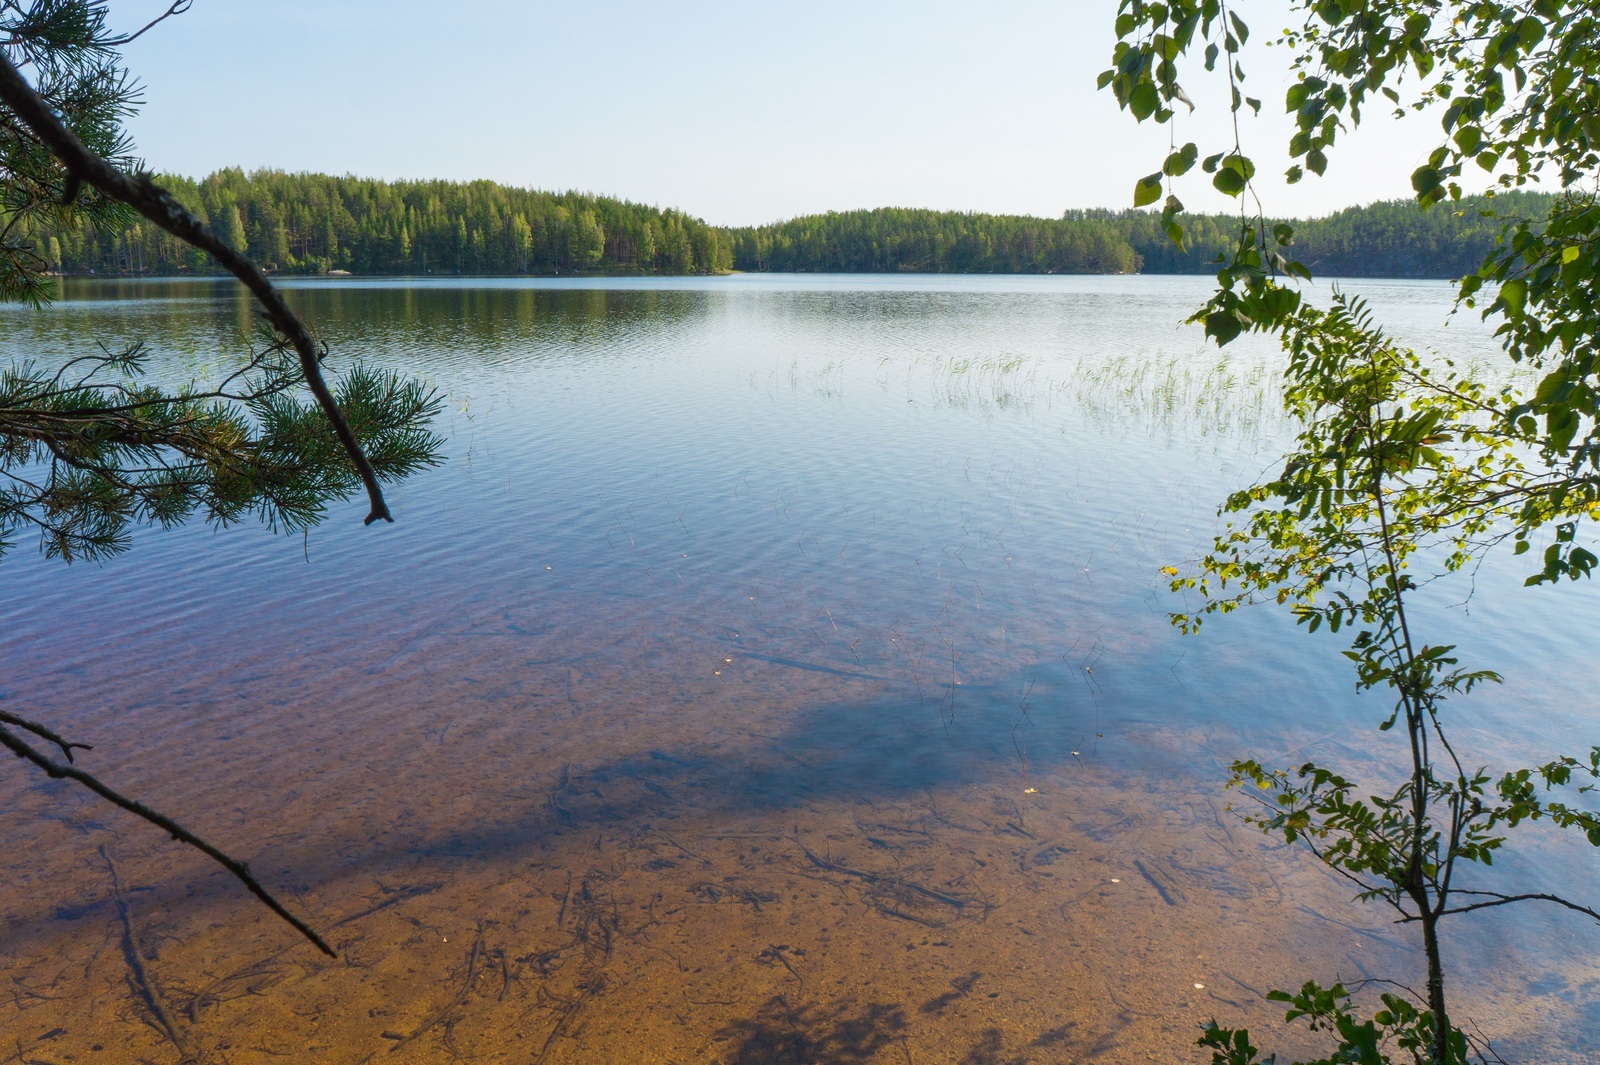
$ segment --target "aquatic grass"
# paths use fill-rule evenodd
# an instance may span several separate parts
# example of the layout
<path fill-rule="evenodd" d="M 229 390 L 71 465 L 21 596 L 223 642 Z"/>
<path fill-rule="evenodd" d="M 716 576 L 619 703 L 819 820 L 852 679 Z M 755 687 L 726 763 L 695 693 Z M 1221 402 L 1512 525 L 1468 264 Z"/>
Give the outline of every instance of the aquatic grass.
<path fill-rule="evenodd" d="M 1263 360 L 1200 359 L 1169 353 L 1139 354 L 1077 359 L 1061 389 L 1077 407 L 1100 421 L 1169 434 L 1196 432 L 1202 436 L 1230 435 L 1253 438 L 1265 430 L 1278 429 L 1284 421 L 1276 390 L 1277 365 Z"/>
<path fill-rule="evenodd" d="M 833 397 L 842 395 L 844 388 L 844 375 L 846 367 L 846 361 L 842 359 L 832 359 L 812 373 L 812 386 L 814 391 L 825 397 Z"/>
<path fill-rule="evenodd" d="M 1236 438 L 1247 444 L 1288 430 L 1288 420 L 1280 405 L 1277 381 L 1281 361 L 1276 352 L 1219 357 L 1204 350 L 1191 353 L 1160 351 L 1105 355 L 1086 354 L 1067 360 L 1011 352 L 877 358 L 869 369 L 846 358 L 831 357 L 810 367 L 797 358 L 771 375 L 773 381 L 786 378 L 792 392 L 804 385 L 825 398 L 841 398 L 850 384 L 869 382 L 882 392 L 902 391 L 907 402 L 989 414 L 1005 412 L 1027 416 L 1061 407 L 1097 426 L 1171 437 Z"/>
<path fill-rule="evenodd" d="M 995 356 L 949 356 L 932 364 L 929 385 L 937 401 L 944 406 L 960 409 L 1027 409 L 1040 394 L 1038 383 L 1039 359 L 1003 353 Z"/>

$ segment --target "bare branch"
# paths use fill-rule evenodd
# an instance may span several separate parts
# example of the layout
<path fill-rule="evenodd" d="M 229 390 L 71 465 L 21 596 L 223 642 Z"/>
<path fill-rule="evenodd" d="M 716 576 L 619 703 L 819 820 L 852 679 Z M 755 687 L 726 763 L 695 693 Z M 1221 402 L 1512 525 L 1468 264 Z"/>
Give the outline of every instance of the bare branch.
<path fill-rule="evenodd" d="M 294 915 L 255 879 L 246 863 L 235 859 L 159 812 L 114 790 L 95 776 L 72 765 L 56 762 L 4 727 L 0 727 L 0 743 L 19 757 L 32 763 L 52 778 L 74 780 L 109 802 L 164 830 L 175 840 L 199 850 L 225 868 L 265 905 L 329 957 L 337 957 L 336 952 L 306 923 Z M 64 748 L 72 746 L 44 728 L 1 713 L 6 722 L 36 733 Z"/>
<path fill-rule="evenodd" d="M 1486 901 L 1441 910 L 1440 915 L 1463 913 L 1523 901 L 1546 901 L 1589 916 L 1600 922 L 1600 912 L 1555 895 L 1544 893 L 1530 893 L 1514 895 L 1506 895 L 1494 892 L 1455 888 L 1453 891 L 1458 894 L 1481 896 L 1488 896 Z M 1404 923 L 1418 918 L 1409 917 L 1396 923 Z"/>
<path fill-rule="evenodd" d="M 0 711 L 0 723 L 13 725 L 35 734 L 58 746 L 69 763 L 74 760 L 72 752 L 74 749 L 83 750 L 93 750 L 92 745 L 69 742 L 47 727 L 4 711 Z"/>
<path fill-rule="evenodd" d="M 191 8 L 193 0 L 175 0 L 167 10 L 136 31 L 126 35 L 109 39 L 104 43 L 108 47 L 119 47 L 137 39 L 162 22 L 170 18 L 183 13 Z"/>

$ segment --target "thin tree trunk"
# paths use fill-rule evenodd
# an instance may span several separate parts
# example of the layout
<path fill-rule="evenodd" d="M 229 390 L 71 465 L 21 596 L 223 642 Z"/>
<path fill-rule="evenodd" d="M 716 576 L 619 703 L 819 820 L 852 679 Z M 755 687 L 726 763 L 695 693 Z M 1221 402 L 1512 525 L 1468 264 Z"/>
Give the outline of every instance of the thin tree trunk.
<path fill-rule="evenodd" d="M 1434 1032 L 1432 1054 L 1434 1061 L 1440 1065 L 1448 1062 L 1451 1029 L 1446 1006 L 1443 970 L 1438 938 L 1437 915 L 1429 911 L 1424 911 L 1422 918 L 1424 944 L 1428 966 L 1428 996 L 1429 1006 L 1434 1018 Z"/>

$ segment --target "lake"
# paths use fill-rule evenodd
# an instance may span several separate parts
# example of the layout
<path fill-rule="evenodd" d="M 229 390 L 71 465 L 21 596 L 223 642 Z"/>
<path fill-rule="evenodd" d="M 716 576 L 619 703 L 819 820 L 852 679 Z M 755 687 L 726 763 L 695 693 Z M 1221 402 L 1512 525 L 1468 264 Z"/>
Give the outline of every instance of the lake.
<path fill-rule="evenodd" d="M 1204 1060 L 1191 1044 L 1203 1020 L 1251 1024 L 1264 1047 L 1309 1047 L 1260 996 L 1311 979 L 1423 981 L 1411 935 L 1310 860 L 1243 825 L 1223 787 L 1230 759 L 1321 763 L 1380 779 L 1398 757 L 1379 696 L 1357 696 L 1337 638 L 1311 637 L 1265 606 L 1209 622 L 1198 637 L 1178 635 L 1162 570 L 1204 550 L 1225 494 L 1270 472 L 1292 432 L 1275 401 L 1276 350 L 1250 337 L 1220 353 L 1180 321 L 1210 290 L 1205 277 L 736 276 L 704 279 L 287 281 L 292 299 L 335 354 L 407 369 L 446 394 L 447 463 L 390 491 L 396 525 L 362 528 L 363 500 L 341 505 L 303 539 L 251 527 L 140 532 L 131 552 L 100 567 L 46 562 L 25 536 L 4 557 L 4 704 L 95 746 L 81 764 L 237 854 L 341 950 L 322 958 L 209 862 L 77 790 L 12 765 L 0 780 L 7 821 L 0 887 L 11 998 L 0 1015 L 23 1060 L 1048 1063 Z M 1420 625 L 1508 683 L 1452 706 L 1464 759 L 1496 769 L 1586 748 L 1595 738 L 1597 598 L 1589 588 L 1521 589 L 1522 564 L 1505 558 L 1419 602 Z M 1458 1016 L 1478 1022 L 1507 1060 L 1578 1061 L 1600 1054 L 1600 933 L 1574 916 L 1527 908 L 1460 919 L 1448 932 Z M 53 360 L 104 343 L 148 342 L 173 381 L 226 367 L 253 330 L 251 306 L 232 283 L 73 281 L 49 310 L 1 309 L 7 355 Z M 1397 336 L 1472 364 L 1499 366 L 1494 337 L 1437 283 L 1353 281 Z M 1592 901 L 1593 852 L 1534 834 L 1497 883 L 1561 888 Z"/>

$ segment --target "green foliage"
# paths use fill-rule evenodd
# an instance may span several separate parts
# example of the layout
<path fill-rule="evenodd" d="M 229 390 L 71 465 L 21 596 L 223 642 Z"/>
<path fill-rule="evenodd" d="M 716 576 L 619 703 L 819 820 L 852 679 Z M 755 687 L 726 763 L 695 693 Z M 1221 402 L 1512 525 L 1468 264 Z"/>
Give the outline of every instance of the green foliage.
<path fill-rule="evenodd" d="M 382 181 L 350 177 L 227 169 L 199 181 L 165 174 L 156 179 L 190 210 L 214 226 L 227 243 L 278 273 L 318 274 L 337 269 L 363 274 L 493 274 L 597 272 L 684 274 L 724 271 L 732 266 L 730 243 L 725 233 L 679 212 L 578 193 L 550 193 L 507 187 L 490 182 Z M 215 270 L 207 258 L 143 220 L 122 226 L 38 230 L 59 240 L 65 272 L 167 274 Z"/>
<path fill-rule="evenodd" d="M 61 119 L 89 149 L 123 167 L 131 166 L 130 145 L 121 125 L 137 103 L 137 91 L 117 62 L 116 40 L 106 28 L 104 4 L 70 0 L 36 0 L 0 5 L 0 48 L 15 65 L 30 67 L 35 88 L 57 109 Z M 47 231 L 72 229 L 87 224 L 111 229 L 127 222 L 131 213 L 90 190 L 81 190 L 70 204 L 66 203 L 69 180 L 64 169 L 5 106 L 0 107 L 0 299 L 23 301 L 37 306 L 50 297 L 52 289 L 45 272 L 52 267 L 36 237 Z"/>
<path fill-rule="evenodd" d="M 321 520 L 329 501 L 345 498 L 363 487 L 352 456 L 337 437 L 325 412 L 303 392 L 303 365 L 285 337 L 269 333 L 216 382 L 169 389 L 151 383 L 144 346 L 100 351 L 51 366 L 28 360 L 0 371 L 0 553 L 24 530 L 37 531 L 44 553 L 67 561 L 102 558 L 126 549 L 134 525 L 172 526 L 196 516 L 219 526 L 254 517 L 273 528 L 296 531 Z M 134 219 L 133 212 L 76 183 L 15 112 L 0 110 L 0 297 L 40 305 L 54 294 L 46 271 L 70 264 L 87 248 L 132 232 L 151 249 L 154 261 L 200 266 L 202 254 Z M 133 167 L 121 123 L 138 100 L 117 52 L 126 39 L 109 34 L 101 0 L 37 0 L 29 4 L 0 3 L 0 48 L 11 63 L 28 67 L 37 90 L 87 146 L 123 168 Z M 334 398 L 380 481 L 392 481 L 435 463 L 442 442 L 426 428 L 441 401 L 421 383 L 355 363 L 333 382 Z M 226 243 L 243 248 L 247 237 L 240 197 L 214 199 L 210 213 Z M 206 191 L 191 184 L 179 192 L 192 202 L 204 201 Z"/>
<path fill-rule="evenodd" d="M 1068 211 L 1060 220 L 894 208 L 803 217 L 771 226 L 728 231 L 736 269 L 756 271 L 843 272 L 1144 273 L 1212 274 L 1229 258 L 1237 242 L 1237 217 L 1133 211 Z M 1349 277 L 1451 277 L 1476 266 L 1492 248 L 1500 224 L 1483 212 L 1489 201 L 1464 201 L 1457 210 L 1424 212 L 1413 202 L 1397 201 L 1350 209 L 1325 218 L 1288 223 L 1298 258 L 1320 273 Z M 1194 161 L 1187 145 L 1168 158 L 1165 174 L 1182 174 Z M 1546 199 L 1529 193 L 1502 197 L 1500 204 L 1525 203 L 1532 212 Z M 1143 187 L 1159 191 L 1161 174 L 1154 174 Z M 1171 241 L 1167 226 L 1177 225 L 1182 244 Z"/>
<path fill-rule="evenodd" d="M 361 274 L 696 273 L 723 271 L 1060 273 L 1214 273 L 1236 244 L 1237 217 L 1179 214 L 1172 221 L 1186 234 L 1183 248 L 1173 245 L 1159 211 L 1072 211 L 1057 219 L 895 209 L 812 215 L 764 227 L 721 229 L 677 213 L 589 195 L 533 192 L 488 183 L 388 182 L 320 175 L 224 170 L 197 182 L 171 175 L 157 178 L 191 210 L 216 226 L 224 241 L 280 272 L 314 274 L 338 268 Z M 1455 210 L 1423 212 L 1412 201 L 1375 204 L 1319 219 L 1288 222 L 1297 257 L 1319 272 L 1340 276 L 1450 277 L 1472 267 L 1492 248 L 1499 223 L 1485 212 L 1488 201 L 1465 200 Z M 66 273 L 161 275 L 215 270 L 206 258 L 143 220 L 117 217 L 100 226 L 29 224 L 32 247 L 57 247 L 41 258 Z M 1529 215 L 1543 210 L 1544 196 L 1508 193 L 1497 204 L 1526 203 Z M 1187 157 L 1179 151 L 1168 170 L 1181 167 Z"/>
<path fill-rule="evenodd" d="M 29 362 L 0 371 L 0 552 L 8 548 L 19 529 L 36 529 L 45 554 L 67 561 L 104 558 L 127 548 L 132 524 L 177 525 L 197 513 L 219 527 L 254 516 L 271 527 L 295 532 L 320 521 L 329 500 L 347 497 L 360 489 L 359 475 L 317 405 L 297 395 L 301 379 L 298 360 L 281 339 L 269 335 L 261 349 L 218 385 L 205 389 L 192 385 L 172 393 L 140 380 L 148 359 L 142 347 L 81 357 L 48 372 Z M 439 398 L 417 382 L 357 365 L 336 381 L 335 396 L 381 481 L 394 481 L 433 463 L 441 442 L 424 427 L 440 406 Z"/>
<path fill-rule="evenodd" d="M 1412 1062 L 1467 1061 L 1466 1037 L 1448 1021 L 1437 924 L 1446 917 L 1522 900 L 1556 903 L 1600 921 L 1596 911 L 1547 893 L 1492 891 L 1464 870 L 1492 867 L 1511 827 L 1533 819 L 1576 830 L 1600 847 L 1600 815 L 1548 793 L 1586 779 L 1575 795 L 1591 794 L 1600 778 L 1600 750 L 1494 776 L 1463 765 L 1443 726 L 1447 702 L 1499 677 L 1490 671 L 1461 668 L 1452 646 L 1416 643 L 1406 603 L 1424 585 L 1418 567 L 1448 572 L 1467 566 L 1491 545 L 1511 538 L 1522 544 L 1532 528 L 1560 519 L 1566 529 L 1595 505 L 1593 494 L 1568 488 L 1562 468 L 1547 464 L 1514 410 L 1519 395 L 1510 387 L 1492 391 L 1387 340 L 1359 302 L 1338 295 L 1329 311 L 1303 307 L 1287 317 L 1281 333 L 1289 355 L 1283 402 L 1302 427 L 1278 477 L 1230 496 L 1222 511 L 1234 516 L 1192 573 L 1173 576 L 1172 589 L 1202 593 L 1199 610 L 1173 619 L 1190 631 L 1207 615 L 1263 599 L 1287 606 L 1309 631 L 1347 632 L 1359 689 L 1387 690 L 1394 699 L 1379 728 L 1406 736 L 1411 771 L 1388 793 L 1367 794 L 1346 776 L 1310 761 L 1293 772 L 1268 769 L 1252 758 L 1233 762 L 1230 787 L 1244 788 L 1260 805 L 1246 821 L 1290 843 L 1300 842 L 1356 888 L 1357 899 L 1387 903 L 1403 922 L 1422 925 L 1430 973 L 1427 1001 L 1417 1006 L 1389 994 L 1370 1022 L 1356 1019 L 1341 988 L 1325 993 L 1308 983 L 1299 996 L 1269 995 L 1294 1005 L 1287 1015 L 1337 1036 L 1332 1062 L 1389 1062 L 1388 1042 Z M 1200 1040 L 1222 1063 L 1258 1061 L 1246 1034 L 1211 1026 Z"/>
<path fill-rule="evenodd" d="M 1467 197 L 1447 208 L 1424 210 L 1413 200 L 1396 200 L 1349 208 L 1318 219 L 1265 219 L 1265 234 L 1292 247 L 1294 257 L 1316 275 L 1327 277 L 1454 278 L 1475 271 L 1494 248 L 1503 224 L 1502 215 L 1537 217 L 1545 214 L 1553 198 L 1543 194 L 1511 191 L 1493 198 Z M 1144 273 L 1213 273 L 1226 262 L 1237 244 L 1239 216 L 1180 214 L 1173 219 L 1181 230 L 1182 245 L 1173 242 L 1158 213 L 1130 212 L 1125 213 L 1126 238 L 1141 260 Z"/>
<path fill-rule="evenodd" d="M 1310 1030 L 1328 1032 L 1337 1040 L 1333 1053 L 1300 1065 L 1389 1065 L 1396 1060 L 1393 1051 L 1403 1055 L 1399 1060 L 1414 1063 L 1426 1062 L 1435 1037 L 1433 1016 L 1402 996 L 1387 992 L 1380 994 L 1380 1007 L 1370 1019 L 1362 1020 L 1353 1008 L 1351 991 L 1340 982 L 1327 989 L 1310 980 L 1294 995 L 1281 991 L 1268 992 L 1267 999 L 1287 1004 L 1286 1021 L 1303 1021 Z M 1277 1056 L 1259 1057 L 1259 1050 L 1250 1043 L 1248 1030 L 1223 1028 L 1212 1021 L 1206 1024 L 1197 1045 L 1212 1050 L 1212 1065 L 1274 1065 Z M 1461 1032 L 1453 1032 L 1443 1065 L 1464 1065 L 1469 1059 L 1469 1046 Z"/>
<path fill-rule="evenodd" d="M 1554 518 L 1585 514 L 1595 496 L 1569 491 L 1557 512 L 1551 509 L 1550 487 L 1562 482 L 1560 471 L 1530 469 L 1526 455 L 1528 440 L 1517 421 L 1506 416 L 1518 399 L 1510 386 L 1493 391 L 1458 374 L 1446 360 L 1430 364 L 1384 337 L 1361 302 L 1336 295 L 1330 310 L 1299 307 L 1281 326 L 1289 358 L 1285 376 L 1284 406 L 1303 426 L 1278 478 L 1231 495 L 1222 510 L 1235 517 L 1193 575 L 1174 580 L 1174 590 L 1196 589 L 1206 598 L 1199 612 L 1179 617 L 1185 630 L 1197 629 L 1204 615 L 1262 599 L 1290 605 L 1309 630 L 1378 625 L 1393 613 L 1395 592 L 1412 586 L 1405 567 L 1418 551 L 1434 551 L 1448 571 L 1462 568 L 1486 545 L 1530 530 Z M 1387 679 L 1375 674 L 1364 686 Z"/>
<path fill-rule="evenodd" d="M 1545 794 L 1587 778 L 1576 794 L 1591 794 L 1600 775 L 1600 750 L 1493 777 L 1462 764 L 1442 720 L 1447 701 L 1496 676 L 1459 667 L 1452 648 L 1415 639 L 1406 604 L 1427 582 L 1415 572 L 1459 570 L 1505 539 L 1525 554 L 1537 534 L 1550 539 L 1530 584 L 1591 575 L 1600 558 L 1578 541 L 1584 519 L 1600 515 L 1600 385 L 1596 381 L 1600 325 L 1596 286 L 1600 206 L 1586 186 L 1600 170 L 1600 18 L 1586 1 L 1294 0 L 1280 42 L 1292 55 L 1294 78 L 1283 99 L 1294 120 L 1288 181 L 1326 173 L 1338 136 L 1361 122 L 1363 106 L 1429 112 L 1440 119 L 1440 141 L 1410 180 L 1416 205 L 1439 212 L 1446 201 L 1498 225 L 1497 243 L 1461 280 L 1461 301 L 1495 319 L 1510 359 L 1539 370 L 1536 387 L 1490 390 L 1390 344 L 1357 305 L 1340 300 L 1330 313 L 1307 310 L 1284 280 L 1309 275 L 1296 229 L 1241 210 L 1232 247 L 1220 255 L 1217 292 L 1193 317 L 1222 345 L 1252 328 L 1277 332 L 1290 352 L 1284 401 L 1305 427 L 1278 478 L 1230 497 L 1223 510 L 1237 516 L 1193 574 L 1173 583 L 1205 595 L 1201 610 L 1174 619 L 1191 630 L 1205 614 L 1264 598 L 1288 605 L 1306 629 L 1354 630 L 1348 651 L 1361 687 L 1387 689 L 1395 700 L 1380 729 L 1398 728 L 1407 741 L 1409 773 L 1390 793 L 1362 796 L 1347 778 L 1311 762 L 1290 775 L 1247 759 L 1234 763 L 1234 786 L 1253 785 L 1265 812 L 1250 818 L 1263 830 L 1306 845 L 1369 900 L 1381 900 L 1421 927 L 1429 984 L 1421 1007 L 1387 994 L 1372 1021 L 1357 1021 L 1342 987 L 1271 996 L 1293 1004 L 1287 1016 L 1335 1033 L 1338 1050 L 1326 1061 L 1387 1062 L 1386 1038 L 1410 1061 L 1443 1064 L 1467 1060 L 1468 1042 L 1447 1016 L 1439 920 L 1512 901 L 1553 902 L 1600 921 L 1597 911 L 1544 892 L 1507 893 L 1462 885 L 1467 867 L 1489 868 L 1512 826 L 1543 818 L 1600 846 L 1600 817 L 1582 806 Z M 1123 0 L 1112 67 L 1100 80 L 1138 121 L 1179 122 L 1182 66 L 1197 61 L 1228 78 L 1232 114 L 1261 105 L 1243 94 L 1246 26 L 1226 0 Z M 1245 200 L 1255 168 L 1241 150 L 1236 120 L 1232 139 L 1201 164 L 1216 188 Z M 1247 1035 L 1210 1025 L 1201 1040 L 1224 1065 L 1258 1060 Z M 1189 245 L 1172 185 L 1188 168 L 1166 167 L 1166 235 L 1184 251 Z M 1564 191 L 1541 200 L 1507 193 L 1552 178 Z M 1473 174 L 1493 197 L 1471 200 L 1462 184 Z"/>
<path fill-rule="evenodd" d="M 735 268 L 754 271 L 847 272 L 1086 273 L 1130 273 L 1138 271 L 1141 262 L 1125 237 L 1126 221 L 1112 212 L 1069 212 L 1061 220 L 888 208 L 808 216 L 769 226 L 730 231 Z"/>
<path fill-rule="evenodd" d="M 1560 828 L 1575 828 L 1582 832 L 1590 844 L 1600 848 L 1600 814 L 1559 801 L 1551 801 L 1541 797 L 1541 792 L 1572 786 L 1574 779 L 1586 778 L 1591 782 L 1577 787 L 1576 794 L 1583 795 L 1595 793 L 1600 783 L 1600 747 L 1594 747 L 1583 761 L 1567 755 L 1540 766 L 1506 773 L 1495 785 L 1501 803 L 1491 814 L 1492 822 L 1513 827 L 1525 820 L 1536 821 L 1546 818 Z"/>
<path fill-rule="evenodd" d="M 1441 140 L 1411 180 L 1416 201 L 1425 206 L 1466 197 L 1463 180 L 1477 173 L 1496 190 L 1523 188 L 1545 176 L 1568 190 L 1595 172 L 1600 145 L 1597 16 L 1588 4 L 1567 0 L 1538 0 L 1530 5 L 1403 0 L 1356 3 L 1296 1 L 1289 10 L 1303 19 L 1285 29 L 1280 41 L 1293 54 L 1295 79 L 1285 92 L 1284 105 L 1295 121 L 1288 180 L 1325 173 L 1339 134 L 1358 125 L 1372 102 L 1398 114 L 1411 109 L 1439 115 Z M 1185 61 L 1202 52 L 1205 72 L 1217 71 L 1220 56 L 1235 113 L 1253 104 L 1240 87 L 1247 81 L 1242 54 L 1249 28 L 1225 0 L 1182 0 L 1153 4 L 1125 0 L 1120 9 L 1112 68 L 1100 80 L 1139 121 L 1180 122 Z M 1462 293 L 1470 298 L 1480 285 L 1513 285 L 1503 309 L 1521 307 L 1535 315 L 1529 329 L 1515 334 L 1519 350 L 1546 351 L 1554 341 L 1543 329 L 1542 307 L 1574 331 L 1591 335 L 1592 314 L 1567 315 L 1581 299 L 1582 279 L 1595 276 L 1583 257 L 1598 224 L 1591 199 L 1581 195 L 1547 201 L 1545 213 L 1528 211 L 1526 201 L 1499 201 L 1489 210 L 1514 230 Z M 1296 275 L 1291 259 L 1275 257 L 1259 217 L 1253 235 L 1230 251 L 1218 295 L 1199 320 L 1222 342 L 1248 328 L 1276 328 L 1281 317 L 1266 303 L 1278 277 Z M 1205 169 L 1219 189 L 1241 196 L 1250 184 L 1255 165 L 1234 142 L 1207 157 Z"/>

